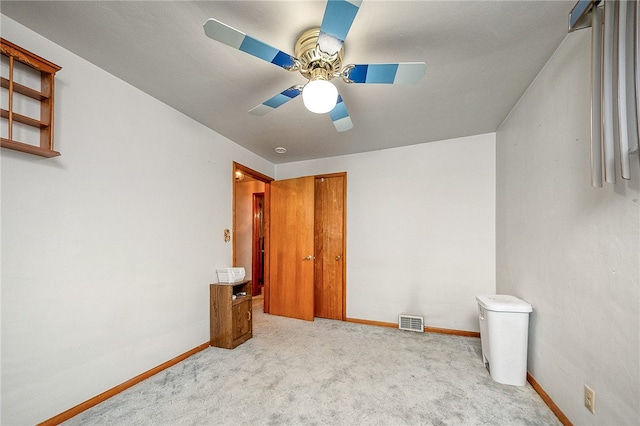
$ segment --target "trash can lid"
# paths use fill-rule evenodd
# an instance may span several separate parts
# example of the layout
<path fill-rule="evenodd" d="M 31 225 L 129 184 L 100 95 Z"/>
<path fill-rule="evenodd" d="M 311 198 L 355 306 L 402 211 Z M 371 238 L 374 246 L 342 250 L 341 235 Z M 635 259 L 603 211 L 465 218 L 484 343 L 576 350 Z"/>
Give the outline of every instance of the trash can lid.
<path fill-rule="evenodd" d="M 525 313 L 532 312 L 532 306 L 527 302 L 511 295 L 481 295 L 476 297 L 477 303 L 489 311 L 508 312 L 523 312 Z"/>

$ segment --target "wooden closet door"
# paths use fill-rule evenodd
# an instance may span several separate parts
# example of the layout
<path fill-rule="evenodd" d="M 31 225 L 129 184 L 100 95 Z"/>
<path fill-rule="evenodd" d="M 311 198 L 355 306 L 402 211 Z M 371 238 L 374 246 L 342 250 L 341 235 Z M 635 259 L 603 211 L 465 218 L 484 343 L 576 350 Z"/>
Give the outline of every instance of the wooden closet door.
<path fill-rule="evenodd" d="M 270 182 L 270 245 L 269 249 L 270 289 L 270 314 L 313 321 L 314 315 L 314 176 Z"/>
<path fill-rule="evenodd" d="M 345 176 L 332 176 L 330 177 L 320 177 L 315 179 L 315 247 L 316 251 L 315 276 L 315 317 L 344 320 L 344 243 L 345 239 L 344 212 L 344 200 Z"/>

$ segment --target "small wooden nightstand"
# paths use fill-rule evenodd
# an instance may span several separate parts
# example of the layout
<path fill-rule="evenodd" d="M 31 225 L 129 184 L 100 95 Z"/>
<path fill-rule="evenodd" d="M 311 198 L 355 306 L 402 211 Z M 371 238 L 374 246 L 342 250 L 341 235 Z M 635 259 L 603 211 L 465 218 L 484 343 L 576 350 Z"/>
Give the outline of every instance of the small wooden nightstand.
<path fill-rule="evenodd" d="M 215 283 L 210 285 L 210 345 L 228 349 L 232 349 L 248 340 L 252 337 L 252 313 L 251 280 L 247 280 L 235 283 Z"/>

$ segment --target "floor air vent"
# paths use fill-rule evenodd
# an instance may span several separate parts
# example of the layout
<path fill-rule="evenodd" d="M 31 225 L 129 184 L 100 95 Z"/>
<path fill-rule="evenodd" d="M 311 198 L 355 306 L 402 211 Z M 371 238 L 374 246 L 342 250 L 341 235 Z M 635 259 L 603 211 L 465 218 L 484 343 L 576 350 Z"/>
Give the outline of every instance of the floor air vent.
<path fill-rule="evenodd" d="M 422 332 L 424 331 L 424 324 L 423 317 L 419 316 L 408 315 L 400 314 L 399 317 L 399 329 L 404 330 Z"/>

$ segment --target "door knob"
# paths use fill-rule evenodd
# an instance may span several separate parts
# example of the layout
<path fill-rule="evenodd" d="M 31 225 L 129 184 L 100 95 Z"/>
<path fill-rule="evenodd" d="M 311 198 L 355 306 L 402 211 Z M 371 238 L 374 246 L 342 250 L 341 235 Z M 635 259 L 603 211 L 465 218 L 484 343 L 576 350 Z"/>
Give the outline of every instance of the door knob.
<path fill-rule="evenodd" d="M 336 261 L 339 261 L 341 258 L 340 254 L 339 256 L 338 254 L 335 258 Z"/>
<path fill-rule="evenodd" d="M 315 258 L 314 256 L 310 255 L 309 255 L 305 257 L 301 260 L 314 260 Z"/>

